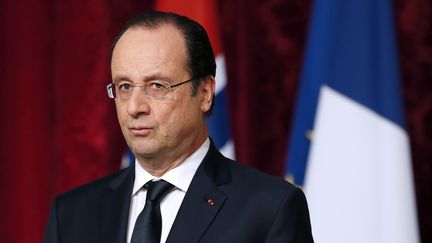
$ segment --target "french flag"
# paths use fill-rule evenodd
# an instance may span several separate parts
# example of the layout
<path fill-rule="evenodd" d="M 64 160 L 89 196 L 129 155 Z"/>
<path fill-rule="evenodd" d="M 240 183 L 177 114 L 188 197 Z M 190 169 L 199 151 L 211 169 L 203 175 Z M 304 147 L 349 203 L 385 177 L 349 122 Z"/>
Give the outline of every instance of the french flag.
<path fill-rule="evenodd" d="M 394 24 L 393 7 L 390 0 L 316 0 L 313 11 L 290 143 L 287 165 L 287 176 L 297 184 L 303 185 L 309 204 L 313 234 L 316 242 L 325 243 L 381 243 L 385 242 L 398 243 L 419 243 L 419 236 L 408 134 L 405 128 Z"/>
<path fill-rule="evenodd" d="M 219 20 L 217 12 L 217 6 L 215 0 L 208 0 L 204 1 L 200 0 L 184 0 L 180 1 L 174 0 L 157 0 L 155 7 L 156 9 L 161 11 L 174 12 L 186 16 L 200 23 L 206 30 L 209 36 L 215 55 L 217 69 L 216 73 L 215 104 L 213 114 L 206 120 L 209 127 L 209 134 L 218 149 L 227 157 L 234 159 L 235 155 L 234 144 L 230 134 L 229 118 L 228 109 L 226 88 L 227 84 L 227 79 L 224 56 L 222 48 L 221 37 L 219 26 Z"/>

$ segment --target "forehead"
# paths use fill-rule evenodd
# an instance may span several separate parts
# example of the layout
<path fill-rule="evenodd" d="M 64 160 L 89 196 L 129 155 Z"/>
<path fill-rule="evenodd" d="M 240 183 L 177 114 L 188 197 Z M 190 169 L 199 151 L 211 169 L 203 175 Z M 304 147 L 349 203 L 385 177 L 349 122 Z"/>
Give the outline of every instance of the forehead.
<path fill-rule="evenodd" d="M 187 56 L 186 45 L 184 37 L 180 30 L 173 26 L 168 24 L 162 24 L 161 26 L 151 29 L 139 26 L 132 27 L 126 31 L 118 41 L 113 51 L 111 67 L 113 72 L 118 71 L 136 70 L 142 72 L 160 72 L 165 71 L 169 72 L 179 68 L 187 70 Z"/>

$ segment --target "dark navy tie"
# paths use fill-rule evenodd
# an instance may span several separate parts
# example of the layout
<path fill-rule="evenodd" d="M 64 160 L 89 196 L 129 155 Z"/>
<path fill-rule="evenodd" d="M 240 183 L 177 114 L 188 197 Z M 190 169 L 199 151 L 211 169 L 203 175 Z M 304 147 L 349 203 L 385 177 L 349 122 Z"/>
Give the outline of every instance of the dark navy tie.
<path fill-rule="evenodd" d="M 160 202 L 168 193 L 174 186 L 163 180 L 158 181 L 151 181 L 147 182 L 144 186 L 147 190 L 146 203 L 144 208 L 137 218 L 134 228 L 131 240 L 131 243 L 160 243 L 161 232 L 162 226 L 162 221 L 160 209 Z"/>

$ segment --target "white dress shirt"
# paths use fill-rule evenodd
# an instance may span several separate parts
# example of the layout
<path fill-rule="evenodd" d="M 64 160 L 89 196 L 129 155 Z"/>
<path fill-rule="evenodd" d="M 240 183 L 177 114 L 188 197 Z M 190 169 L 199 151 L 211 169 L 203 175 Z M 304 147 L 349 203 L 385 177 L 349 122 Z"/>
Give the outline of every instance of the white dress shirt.
<path fill-rule="evenodd" d="M 196 171 L 209 149 L 210 141 L 208 137 L 198 150 L 197 150 L 183 162 L 178 166 L 166 172 L 162 177 L 158 178 L 150 174 L 142 168 L 137 160 L 135 160 L 135 177 L 129 214 L 127 238 L 127 243 L 130 243 L 135 223 L 138 216 L 144 208 L 146 200 L 146 190 L 143 188 L 144 184 L 151 180 L 157 180 L 162 179 L 172 184 L 174 188 L 161 202 L 160 206 L 162 219 L 161 243 L 165 243 L 169 233 L 181 204 L 188 188 Z"/>

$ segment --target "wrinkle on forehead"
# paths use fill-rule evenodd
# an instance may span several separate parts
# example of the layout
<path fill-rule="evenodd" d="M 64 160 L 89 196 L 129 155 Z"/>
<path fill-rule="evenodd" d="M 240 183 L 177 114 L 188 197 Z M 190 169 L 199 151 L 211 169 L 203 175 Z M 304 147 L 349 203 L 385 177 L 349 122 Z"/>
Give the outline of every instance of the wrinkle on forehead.
<path fill-rule="evenodd" d="M 156 75 L 170 77 L 170 73 L 179 73 L 178 69 L 189 74 L 187 59 L 186 43 L 182 32 L 172 25 L 166 24 L 153 29 L 135 27 L 127 30 L 119 40 L 113 51 L 113 56 L 111 64 L 114 79 L 118 76 L 134 76 L 135 78 L 139 76 L 141 80 L 157 76 Z"/>

